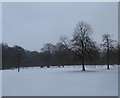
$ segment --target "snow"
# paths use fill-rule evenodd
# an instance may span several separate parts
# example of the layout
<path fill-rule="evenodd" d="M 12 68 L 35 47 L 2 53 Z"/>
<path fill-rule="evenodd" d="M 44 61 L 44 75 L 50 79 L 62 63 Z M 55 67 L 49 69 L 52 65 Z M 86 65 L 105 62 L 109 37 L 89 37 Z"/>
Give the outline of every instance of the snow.
<path fill-rule="evenodd" d="M 82 71 L 80 66 L 71 66 L 69 67 L 67 66 L 63 68 L 40 68 L 38 67 L 25 69 L 21 69 L 20 72 L 17 72 L 17 70 L 6 70 L 2 71 L 2 91 L 2 96 L 118 96 L 118 67 L 112 65 L 110 70 L 106 70 L 106 66 L 101 66 L 103 67 L 97 66 L 99 67 L 87 66 L 86 69 L 87 71 L 84 72 Z"/>
<path fill-rule="evenodd" d="M 0 69 L 0 97 L 2 98 L 2 71 Z"/>

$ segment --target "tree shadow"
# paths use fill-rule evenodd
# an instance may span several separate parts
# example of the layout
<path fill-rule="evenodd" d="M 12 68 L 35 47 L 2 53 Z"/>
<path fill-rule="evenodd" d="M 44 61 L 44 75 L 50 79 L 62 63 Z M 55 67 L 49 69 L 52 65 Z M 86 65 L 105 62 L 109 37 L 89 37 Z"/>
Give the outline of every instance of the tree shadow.
<path fill-rule="evenodd" d="M 84 71 L 80 70 L 76 70 L 72 71 L 67 71 L 70 72 L 77 72 L 75 73 L 79 72 L 77 73 L 81 72 L 83 73 L 90 72 L 97 72 L 99 71 L 92 70 L 88 70 Z"/>
<path fill-rule="evenodd" d="M 73 70 L 69 71 L 63 71 L 59 73 L 90 73 L 99 72 L 101 71 L 89 70 L 84 71 L 80 70 Z"/>

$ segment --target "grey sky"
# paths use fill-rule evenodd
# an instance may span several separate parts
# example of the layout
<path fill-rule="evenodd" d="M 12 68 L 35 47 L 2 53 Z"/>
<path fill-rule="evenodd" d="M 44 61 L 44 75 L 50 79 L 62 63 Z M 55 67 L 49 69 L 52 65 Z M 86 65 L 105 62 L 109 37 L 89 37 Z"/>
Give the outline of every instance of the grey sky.
<path fill-rule="evenodd" d="M 65 35 L 71 38 L 72 35 L 75 27 L 79 20 L 80 21 L 84 21 L 90 24 L 93 28 L 94 32 L 91 37 L 96 41 L 100 43 L 102 39 L 102 35 L 107 32 L 112 35 L 113 39 L 117 40 L 118 32 L 118 7 L 117 2 L 115 3 L 87 3 L 59 3 L 42 3 L 38 2 L 40 3 L 3 3 L 2 14 L 3 23 L 2 21 L 3 34 L 3 42 L 5 42 L 12 46 L 16 44 L 21 46 L 25 48 L 25 49 L 34 50 L 38 50 L 38 52 L 43 45 L 43 44 L 48 43 L 50 42 L 54 44 L 58 42 L 60 37 L 60 36 Z"/>

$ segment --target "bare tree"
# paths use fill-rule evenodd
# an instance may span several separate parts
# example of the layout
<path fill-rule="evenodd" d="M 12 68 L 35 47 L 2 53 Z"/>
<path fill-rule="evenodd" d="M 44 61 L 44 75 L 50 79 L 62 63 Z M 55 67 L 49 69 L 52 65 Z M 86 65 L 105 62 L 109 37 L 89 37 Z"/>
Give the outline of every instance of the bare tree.
<path fill-rule="evenodd" d="M 118 56 L 118 65 L 120 65 L 120 43 L 118 43 L 117 48 L 118 52 L 117 50 Z"/>
<path fill-rule="evenodd" d="M 24 49 L 22 47 L 15 45 L 14 48 L 16 54 L 15 58 L 16 56 L 17 61 L 18 65 L 17 63 L 18 71 L 19 72 L 20 71 L 20 67 L 22 60 L 22 58 L 24 54 Z"/>
<path fill-rule="evenodd" d="M 110 69 L 109 64 L 109 54 L 110 50 L 114 47 L 114 44 L 113 43 L 117 41 L 113 40 L 112 40 L 110 35 L 108 34 L 104 34 L 103 37 L 103 42 L 102 40 L 103 44 L 102 42 L 102 47 L 105 48 L 105 49 L 107 53 L 107 69 Z"/>
<path fill-rule="evenodd" d="M 54 54 L 55 50 L 55 45 L 54 45 L 50 43 L 46 43 L 48 44 L 44 44 L 43 48 L 40 50 L 46 54 L 46 60 L 48 61 L 46 61 L 48 65 L 47 64 L 47 68 L 49 68 L 52 62 L 51 63 L 52 59 L 52 54 Z"/>
<path fill-rule="evenodd" d="M 64 48 L 65 56 L 64 56 L 66 61 L 68 62 L 68 60 L 69 62 L 72 57 L 71 53 L 72 55 L 72 49 L 73 47 L 70 39 L 66 36 L 61 36 L 60 38 L 60 42 Z"/>
<path fill-rule="evenodd" d="M 72 49 L 72 47 L 73 49 L 72 44 L 70 40 L 67 36 L 61 36 L 60 38 L 60 42 L 64 45 L 66 49 Z"/>
<path fill-rule="evenodd" d="M 0 71 L 2 68 L 2 44 L 0 44 Z"/>
<path fill-rule="evenodd" d="M 44 52 L 53 53 L 55 50 L 55 45 L 54 45 L 50 43 L 46 43 L 48 44 L 44 44 L 43 48 L 41 48 L 41 51 Z"/>
<path fill-rule="evenodd" d="M 89 37 L 92 32 L 92 28 L 91 27 L 88 23 L 84 22 L 78 22 L 78 24 L 77 24 L 74 32 L 72 41 L 75 49 L 76 50 L 81 54 L 82 58 L 82 70 L 85 71 L 84 60 L 85 62 L 85 54 L 87 49 L 85 49 L 91 45 L 91 41 L 90 37 Z"/>

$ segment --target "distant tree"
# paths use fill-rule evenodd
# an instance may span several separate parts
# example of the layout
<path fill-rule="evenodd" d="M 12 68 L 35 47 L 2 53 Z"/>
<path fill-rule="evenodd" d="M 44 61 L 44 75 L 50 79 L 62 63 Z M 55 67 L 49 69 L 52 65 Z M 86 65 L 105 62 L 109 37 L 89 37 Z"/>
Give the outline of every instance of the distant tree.
<path fill-rule="evenodd" d="M 107 57 L 107 69 L 110 69 L 109 65 L 110 51 L 113 47 L 114 49 L 114 42 L 117 42 L 114 40 L 112 40 L 110 35 L 108 34 L 104 34 L 103 37 L 102 46 L 104 49 L 105 51 L 106 49 Z"/>
<path fill-rule="evenodd" d="M 14 48 L 15 56 L 17 60 L 18 65 L 17 63 L 18 73 L 20 71 L 20 67 L 22 60 L 22 58 L 24 54 L 24 49 L 21 47 L 16 45 L 12 48 Z"/>
<path fill-rule="evenodd" d="M 62 44 L 64 43 L 60 42 L 56 44 L 55 47 L 55 53 L 53 59 L 54 59 L 54 63 L 58 65 L 59 66 L 63 64 L 65 64 L 63 63 L 67 60 L 65 60 L 66 52 L 66 47 Z"/>
<path fill-rule="evenodd" d="M 82 70 L 85 71 L 84 60 L 85 62 L 85 54 L 87 49 L 85 49 L 91 45 L 90 33 L 91 34 L 92 33 L 92 29 L 90 25 L 88 23 L 84 22 L 78 22 L 78 24 L 77 24 L 74 32 L 72 41 L 75 48 L 81 55 L 82 57 Z"/>
<path fill-rule="evenodd" d="M 65 55 L 66 59 L 64 59 L 68 62 L 70 62 L 70 60 L 72 57 L 72 53 L 73 51 L 72 50 L 73 48 L 71 40 L 67 37 L 65 36 L 61 36 L 60 41 L 62 45 L 64 48 Z"/>
<path fill-rule="evenodd" d="M 118 56 L 118 65 L 120 65 L 120 43 L 118 43 L 117 48 L 118 52 L 117 50 Z"/>
<path fill-rule="evenodd" d="M 0 42 L 0 71 L 2 68 L 2 44 Z"/>
<path fill-rule="evenodd" d="M 49 43 L 45 44 L 44 44 L 43 48 L 41 48 L 41 52 L 53 53 L 55 49 L 55 46 L 53 44 Z"/>
<path fill-rule="evenodd" d="M 72 49 L 72 47 L 73 49 L 72 44 L 70 40 L 67 36 L 61 36 L 60 38 L 60 42 L 64 45 L 66 49 Z"/>
<path fill-rule="evenodd" d="M 10 57 L 9 53 L 10 55 L 9 50 L 10 49 L 8 45 L 9 44 L 3 43 L 2 44 L 2 69 L 4 69 L 9 68 L 8 64 L 10 64 L 10 60 L 9 57 L 10 59 L 9 55 Z"/>
<path fill-rule="evenodd" d="M 88 46 L 86 46 L 86 51 L 85 55 L 86 59 L 86 63 L 90 65 L 91 64 L 95 64 L 95 63 L 99 64 L 100 56 L 100 49 L 96 44 L 95 42 L 91 40 L 90 43 L 90 45 Z"/>
<path fill-rule="evenodd" d="M 43 48 L 41 48 L 41 52 L 45 53 L 44 54 L 44 59 L 47 61 L 45 61 L 47 65 L 48 69 L 50 64 L 51 65 L 52 61 L 51 63 L 52 59 L 52 55 L 54 54 L 55 50 L 55 45 L 54 45 L 50 43 L 46 43 L 48 44 L 44 44 Z"/>

